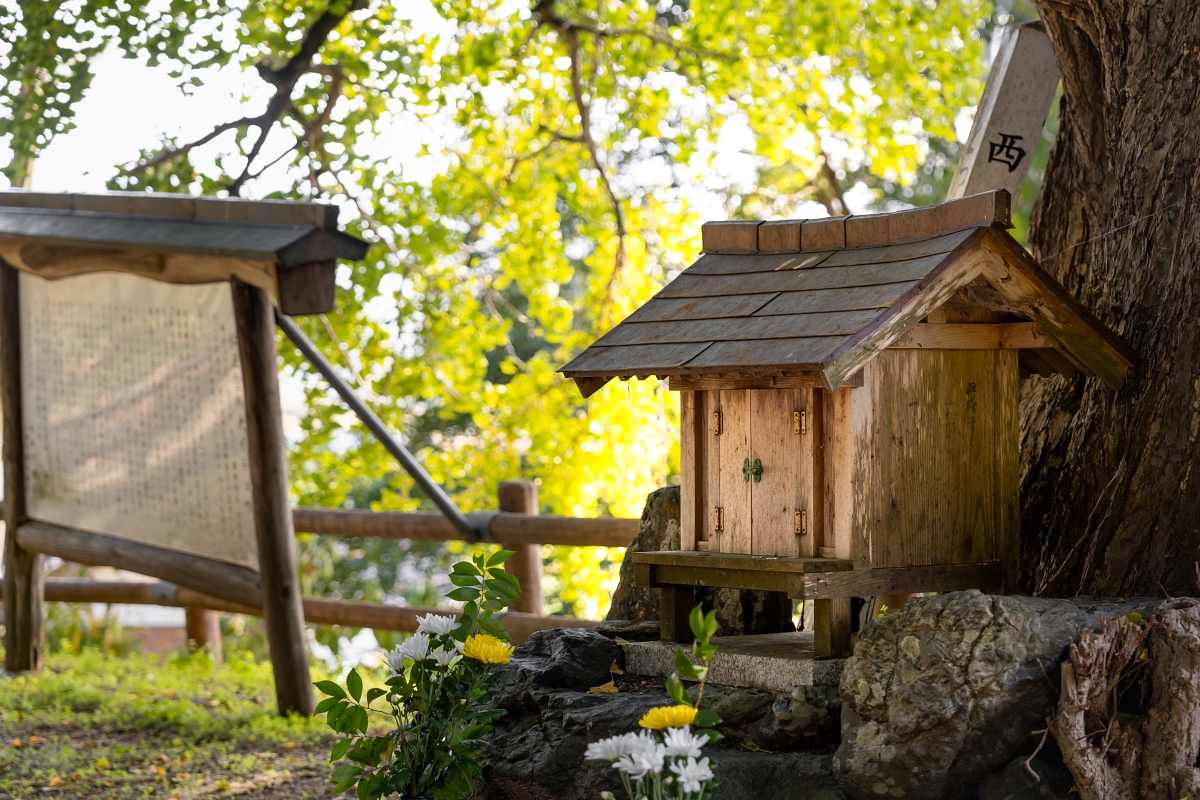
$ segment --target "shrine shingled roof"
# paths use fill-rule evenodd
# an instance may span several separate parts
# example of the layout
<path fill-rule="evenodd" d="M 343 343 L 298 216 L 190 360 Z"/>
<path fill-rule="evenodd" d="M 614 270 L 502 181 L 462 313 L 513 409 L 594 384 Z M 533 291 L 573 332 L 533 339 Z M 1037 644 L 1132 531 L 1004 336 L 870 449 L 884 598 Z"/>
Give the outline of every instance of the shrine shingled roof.
<path fill-rule="evenodd" d="M 826 388 L 836 389 L 875 354 L 955 296 L 999 312 L 1005 319 L 1037 321 L 1067 359 L 1116 388 L 1137 356 L 1042 269 L 1010 234 L 1009 193 L 999 190 L 930 207 L 883 214 L 814 220 L 709 222 L 703 228 L 703 252 L 699 259 L 656 295 L 560 370 L 577 381 L 587 397 L 612 378 L 699 375 L 818 373 Z"/>

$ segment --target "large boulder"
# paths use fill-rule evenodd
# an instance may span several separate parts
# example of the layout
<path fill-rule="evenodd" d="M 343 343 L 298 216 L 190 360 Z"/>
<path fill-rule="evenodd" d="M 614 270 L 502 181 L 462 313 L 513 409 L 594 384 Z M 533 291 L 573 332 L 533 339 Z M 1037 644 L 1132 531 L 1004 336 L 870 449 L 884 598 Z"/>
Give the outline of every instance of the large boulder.
<path fill-rule="evenodd" d="M 915 599 L 871 623 L 861 632 L 841 677 L 841 744 L 833 758 L 834 769 L 845 792 L 853 798 L 907 798 L 965 800 L 990 775 L 1001 770 L 1019 754 L 1034 752 L 1048 711 L 1057 699 L 1058 667 L 1072 638 L 1082 628 L 1098 629 L 1100 617 L 1115 617 L 1137 610 L 1147 616 L 1158 602 L 1148 599 L 1109 604 L 1087 598 L 1064 600 L 985 595 L 975 590 Z"/>
<path fill-rule="evenodd" d="M 627 550 L 607 619 L 619 621 L 653 620 L 658 618 L 658 590 L 637 588 L 634 584 L 634 567 L 630 553 L 680 549 L 680 490 L 677 485 L 657 490 L 649 495 L 644 509 L 638 534 Z M 715 609 L 720 626 L 719 635 L 736 635 L 770 633 L 793 630 L 791 600 L 783 593 L 728 589 L 703 588 L 698 591 L 697 598 L 707 609 Z"/>

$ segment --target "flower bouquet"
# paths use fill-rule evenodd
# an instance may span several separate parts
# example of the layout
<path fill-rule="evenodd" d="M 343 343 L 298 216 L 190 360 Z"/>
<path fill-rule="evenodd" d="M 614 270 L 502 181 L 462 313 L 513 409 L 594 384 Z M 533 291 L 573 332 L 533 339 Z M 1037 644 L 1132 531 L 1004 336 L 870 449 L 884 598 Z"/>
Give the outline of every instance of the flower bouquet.
<path fill-rule="evenodd" d="M 630 800 L 709 800 L 716 785 L 710 759 L 702 756 L 702 746 L 722 737 L 713 727 L 722 721 L 713 710 L 700 708 L 709 665 L 717 649 L 710 641 L 718 629 L 714 611 L 705 615 L 698 604 L 691 612 L 690 625 L 696 638 L 693 647 L 694 664 L 680 648 L 676 651 L 675 672 L 667 681 L 667 691 L 677 704 L 653 708 L 638 722 L 644 731 L 607 738 L 589 745 L 585 757 L 590 760 L 608 760 L 620 774 L 623 785 Z M 700 682 L 694 705 L 680 677 Z M 616 800 L 612 792 L 603 792 L 603 800 Z M 692 726 L 700 726 L 693 734 Z"/>
<path fill-rule="evenodd" d="M 386 656 L 391 675 L 382 687 L 368 688 L 364 698 L 362 677 L 352 668 L 343 687 L 330 680 L 315 684 L 327 697 L 317 706 L 316 713 L 326 713 L 329 726 L 344 736 L 333 748 L 330 761 L 349 760 L 332 772 L 337 794 L 355 787 L 360 800 L 398 794 L 403 798 L 431 798 L 435 800 L 458 800 L 469 795 L 480 770 L 476 756 L 493 721 L 505 711 L 487 710 L 488 686 L 496 664 L 507 664 L 513 649 L 502 626 L 492 617 L 518 597 L 519 582 L 501 568 L 512 551 L 501 551 L 454 564 L 450 577 L 456 588 L 447 597 L 464 602 L 461 617 L 434 615 L 418 617 L 419 630 Z M 368 733 L 373 715 L 391 729 L 375 737 Z"/>

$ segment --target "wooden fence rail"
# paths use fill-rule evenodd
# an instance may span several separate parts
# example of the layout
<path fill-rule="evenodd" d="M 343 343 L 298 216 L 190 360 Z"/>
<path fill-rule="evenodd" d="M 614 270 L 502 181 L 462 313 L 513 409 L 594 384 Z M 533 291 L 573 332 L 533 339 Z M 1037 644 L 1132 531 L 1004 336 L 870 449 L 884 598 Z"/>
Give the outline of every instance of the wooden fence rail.
<path fill-rule="evenodd" d="M 293 517 L 296 532 L 351 537 L 374 537 L 400 539 L 446 540 L 466 540 L 464 536 L 442 514 L 436 513 L 381 512 L 314 508 L 294 508 Z M 578 518 L 501 513 L 492 523 L 491 530 L 496 541 L 514 544 L 545 544 L 579 546 L 627 547 L 638 532 L 640 520 L 625 518 Z"/>
<path fill-rule="evenodd" d="M 206 595 L 165 581 L 143 582 L 110 582 L 85 579 L 52 579 L 45 580 L 44 597 L 45 601 L 168 606 L 261 616 L 262 610 Z M 401 607 L 355 601 L 305 597 L 303 603 L 305 621 L 310 623 L 348 626 L 400 632 L 415 632 L 418 626 L 417 617 L 432 613 L 458 616 L 458 610 L 420 607 Z M 562 627 L 595 628 L 600 622 L 572 618 L 544 616 L 515 612 L 496 615 L 515 643 L 523 643 L 533 631 Z"/>

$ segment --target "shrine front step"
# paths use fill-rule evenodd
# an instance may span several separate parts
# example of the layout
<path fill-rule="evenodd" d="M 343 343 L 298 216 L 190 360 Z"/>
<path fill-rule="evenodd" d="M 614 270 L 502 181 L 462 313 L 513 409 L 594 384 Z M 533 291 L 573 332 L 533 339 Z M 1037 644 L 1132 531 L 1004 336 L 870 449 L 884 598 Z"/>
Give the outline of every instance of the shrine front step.
<path fill-rule="evenodd" d="M 712 641 L 719 649 L 710 667 L 708 683 L 778 692 L 789 692 L 798 686 L 837 686 L 846 660 L 842 658 L 815 659 L 814 654 L 814 633 L 809 631 L 740 636 L 714 637 Z M 642 676 L 666 678 L 673 673 L 676 650 L 682 647 L 690 656 L 690 646 L 662 641 L 622 643 L 626 653 L 626 672 Z"/>

